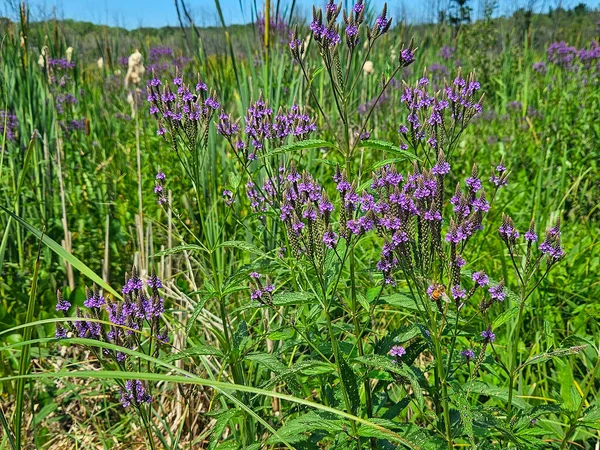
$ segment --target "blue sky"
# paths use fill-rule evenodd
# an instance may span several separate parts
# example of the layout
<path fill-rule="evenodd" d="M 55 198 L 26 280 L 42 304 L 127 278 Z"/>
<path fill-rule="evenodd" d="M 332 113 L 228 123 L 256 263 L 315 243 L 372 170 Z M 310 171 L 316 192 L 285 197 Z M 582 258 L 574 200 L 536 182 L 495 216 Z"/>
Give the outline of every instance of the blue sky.
<path fill-rule="evenodd" d="M 132 29 L 141 25 L 155 27 L 178 24 L 173 0 L 29 0 L 34 18 L 41 18 L 50 14 L 55 6 L 59 17 L 88 21 L 101 24 L 117 25 Z M 391 15 L 398 17 L 404 13 L 410 20 L 418 22 L 425 20 L 435 4 L 444 4 L 449 0 L 387 0 Z M 251 10 L 255 0 L 221 0 L 224 17 L 228 23 L 244 23 L 251 20 Z M 217 25 L 218 21 L 214 0 L 185 0 L 193 16 L 198 25 L 203 26 Z M 499 0 L 499 13 L 503 14 L 511 12 L 518 6 L 524 6 L 532 0 Z M 312 4 L 323 4 L 326 0 L 295 0 L 299 11 L 308 14 Z M 546 11 L 550 6 L 558 4 L 559 0 L 536 0 L 537 7 Z M 386 0 L 367 0 L 367 3 L 380 8 Z M 584 2 L 594 8 L 599 8 L 600 0 L 588 0 Z M 577 4 L 581 0 L 562 0 L 563 7 Z M 481 0 L 471 0 L 470 3 L 476 14 Z M 283 7 L 288 7 L 292 0 L 281 0 Z M 0 14 L 7 14 L 6 6 L 0 6 Z M 262 5 L 265 0 L 256 0 L 257 4 Z M 278 0 L 271 0 L 272 5 Z"/>

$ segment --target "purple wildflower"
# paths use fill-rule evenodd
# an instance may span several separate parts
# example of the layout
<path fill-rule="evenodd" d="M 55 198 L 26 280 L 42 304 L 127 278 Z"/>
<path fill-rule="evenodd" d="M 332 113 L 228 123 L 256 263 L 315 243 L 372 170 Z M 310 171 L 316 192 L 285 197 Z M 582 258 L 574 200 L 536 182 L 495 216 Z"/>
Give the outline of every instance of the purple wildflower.
<path fill-rule="evenodd" d="M 142 405 L 144 403 L 151 403 L 152 398 L 146 391 L 141 381 L 139 380 L 128 380 L 125 384 L 125 388 L 121 390 L 121 403 L 124 408 L 126 408 L 133 404 L 133 405 L 138 406 Z"/>
<path fill-rule="evenodd" d="M 482 332 L 481 335 L 484 339 L 484 342 L 489 343 L 493 343 L 496 337 L 494 333 L 492 332 L 491 328 L 488 328 Z"/>
<path fill-rule="evenodd" d="M 323 236 L 323 243 L 329 248 L 333 248 L 336 246 L 338 238 L 337 234 L 332 231 L 327 231 Z"/>
<path fill-rule="evenodd" d="M 389 352 L 389 355 L 394 357 L 399 358 L 406 354 L 406 351 L 404 347 L 397 345 L 396 345 L 392 347 Z"/>
<path fill-rule="evenodd" d="M 466 297 L 466 290 L 458 285 L 454 285 L 456 286 L 452 286 L 451 290 L 452 296 L 455 300 L 460 299 L 462 299 Z"/>
<path fill-rule="evenodd" d="M 489 284 L 489 278 L 485 272 L 484 271 L 480 271 L 472 274 L 472 279 L 478 286 L 483 287 Z"/>
<path fill-rule="evenodd" d="M 500 283 L 496 285 L 489 288 L 488 291 L 490 295 L 491 298 L 499 302 L 503 302 L 504 301 L 506 297 L 506 293 L 504 289 L 504 284 L 505 283 L 501 282 Z"/>
<path fill-rule="evenodd" d="M 460 354 L 462 356 L 468 361 L 469 361 L 475 358 L 475 354 L 473 351 L 473 350 L 466 348 L 468 349 L 463 350 Z"/>
<path fill-rule="evenodd" d="M 58 301 L 56 307 L 56 311 L 67 311 L 71 308 L 71 303 L 66 300 L 61 296 L 63 295 L 59 293 L 58 296 Z"/>
<path fill-rule="evenodd" d="M 59 339 L 63 339 L 67 337 L 67 330 L 59 324 L 57 324 L 56 327 L 55 338 Z"/>

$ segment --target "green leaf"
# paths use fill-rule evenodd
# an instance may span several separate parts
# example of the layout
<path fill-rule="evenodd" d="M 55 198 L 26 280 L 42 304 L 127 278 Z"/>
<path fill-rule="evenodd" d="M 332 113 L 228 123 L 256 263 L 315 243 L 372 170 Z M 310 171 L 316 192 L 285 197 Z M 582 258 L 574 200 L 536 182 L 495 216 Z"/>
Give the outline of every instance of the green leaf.
<path fill-rule="evenodd" d="M 222 351 L 215 347 L 200 345 L 183 350 L 177 353 L 170 354 L 164 358 L 164 362 L 170 363 L 174 361 L 190 357 L 197 356 L 217 356 L 222 357 L 223 355 Z"/>
<path fill-rule="evenodd" d="M 480 381 L 472 381 L 465 384 L 467 394 L 477 394 L 498 399 L 504 402 L 508 402 L 508 389 L 491 386 L 484 382 Z M 513 405 L 520 409 L 525 409 L 529 408 L 529 404 L 525 401 L 513 395 L 512 401 Z"/>
<path fill-rule="evenodd" d="M 204 247 L 198 245 L 192 244 L 185 244 L 161 251 L 154 254 L 155 257 L 160 257 L 180 253 L 186 251 L 207 251 Z"/>
<path fill-rule="evenodd" d="M 222 247 L 233 248 L 237 248 L 255 254 L 263 256 L 266 253 L 255 246 L 245 241 L 240 241 L 234 240 L 236 241 L 226 241 L 218 245 L 218 248 Z"/>
<path fill-rule="evenodd" d="M 452 393 L 450 396 L 450 400 L 458 409 L 463 425 L 463 429 L 469 440 L 473 448 L 475 448 L 475 442 L 473 428 L 473 422 L 474 418 L 471 406 L 464 391 L 459 383 L 452 383 Z"/>
<path fill-rule="evenodd" d="M 209 450 L 211 450 L 215 448 L 224 432 L 227 427 L 229 421 L 239 413 L 239 411 L 235 409 L 229 409 L 222 412 L 218 415 L 215 423 L 212 429 L 208 447 Z"/>
<path fill-rule="evenodd" d="M 233 336 L 233 348 L 240 350 L 242 345 L 249 336 L 248 326 L 245 320 L 240 321 L 237 329 Z"/>
<path fill-rule="evenodd" d="M 596 426 L 600 426 L 600 407 L 597 405 L 592 405 L 585 410 L 580 420 L 589 424 L 593 424 Z"/>
<path fill-rule="evenodd" d="M 509 321 L 518 314 L 519 308 L 520 307 L 516 306 L 506 310 L 497 316 L 494 320 L 491 328 L 495 330 Z"/>
<path fill-rule="evenodd" d="M 295 151 L 299 150 L 303 150 L 317 148 L 329 148 L 334 147 L 334 144 L 328 141 L 317 139 L 310 139 L 297 142 L 291 144 L 276 148 L 260 156 L 261 158 L 265 158 L 273 155 Z"/>
<path fill-rule="evenodd" d="M 349 427 L 349 424 L 345 421 L 333 418 L 329 415 L 320 414 L 315 412 L 310 412 L 301 416 L 292 419 L 286 422 L 282 427 L 277 430 L 279 435 L 285 438 L 288 442 L 295 443 L 301 442 L 307 440 L 309 433 L 313 433 L 320 430 L 325 431 L 330 434 L 335 435 L 344 431 L 344 429 Z M 268 444 L 274 444 L 279 442 L 274 436 L 267 441 Z"/>
<path fill-rule="evenodd" d="M 420 383 L 417 375 L 413 370 L 413 368 L 404 364 L 398 364 L 393 362 L 392 360 L 385 356 L 379 355 L 366 355 L 368 356 L 357 357 L 356 361 L 360 362 L 369 367 L 386 370 L 387 371 L 399 375 L 404 378 L 406 378 L 411 386 L 415 400 L 421 409 L 423 409 L 424 399 Z"/>
<path fill-rule="evenodd" d="M 576 354 L 585 349 L 588 345 L 579 346 L 556 350 L 552 352 L 548 352 L 536 355 L 527 360 L 516 369 L 514 373 L 517 373 L 526 366 L 533 364 L 538 364 L 549 360 L 555 358 L 559 358 Z"/>
<path fill-rule="evenodd" d="M 357 414 L 358 410 L 360 406 L 360 399 L 358 387 L 358 383 L 356 375 L 351 367 L 347 363 L 342 357 L 340 360 L 340 370 L 341 380 L 348 395 L 351 411 L 353 414 Z"/>
<path fill-rule="evenodd" d="M 379 302 L 385 304 L 392 306 L 399 309 L 403 309 L 413 311 L 422 311 L 422 307 L 411 297 L 405 294 L 399 293 L 389 295 L 380 297 Z"/>
<path fill-rule="evenodd" d="M 245 359 L 256 362 L 265 366 L 274 373 L 279 374 L 286 370 L 287 366 L 282 363 L 275 355 L 267 353 L 253 353 L 245 356 Z"/>
<path fill-rule="evenodd" d="M 296 378 L 296 375 L 302 374 L 311 376 L 334 372 L 335 368 L 333 364 L 329 364 L 315 360 L 304 360 L 294 364 L 290 367 L 286 366 L 284 370 L 280 371 L 278 375 L 270 379 L 264 384 L 263 388 L 267 389 L 284 381 L 288 381 Z"/>
<path fill-rule="evenodd" d="M 235 172 L 237 171 L 230 171 L 228 177 L 229 181 L 229 185 L 232 189 L 233 193 L 234 191 L 235 193 L 240 185 L 241 180 L 240 176 Z"/>
<path fill-rule="evenodd" d="M 406 159 L 414 160 L 418 160 L 415 155 L 405 150 L 403 150 L 399 147 L 387 141 L 379 140 L 373 140 L 369 139 L 369 140 L 360 141 L 359 145 L 358 143 L 359 148 L 369 148 L 384 151 L 401 155 Z"/>
<path fill-rule="evenodd" d="M 122 296 L 100 277 L 75 256 L 68 252 L 60 245 L 55 241 L 46 235 L 42 235 L 42 232 L 38 230 L 23 219 L 16 215 L 0 204 L 0 208 L 11 217 L 18 222 L 38 239 L 41 239 L 43 243 L 53 251 L 61 258 L 70 264 L 74 268 L 94 282 L 105 291 L 111 293 L 115 298 L 122 299 Z"/>
<path fill-rule="evenodd" d="M 288 306 L 313 304 L 318 300 L 316 296 L 309 292 L 287 292 L 283 293 L 278 293 L 273 296 L 273 306 Z M 258 308 L 268 306 L 257 301 L 251 301 L 237 309 L 236 312 L 242 311 L 247 309 Z"/>

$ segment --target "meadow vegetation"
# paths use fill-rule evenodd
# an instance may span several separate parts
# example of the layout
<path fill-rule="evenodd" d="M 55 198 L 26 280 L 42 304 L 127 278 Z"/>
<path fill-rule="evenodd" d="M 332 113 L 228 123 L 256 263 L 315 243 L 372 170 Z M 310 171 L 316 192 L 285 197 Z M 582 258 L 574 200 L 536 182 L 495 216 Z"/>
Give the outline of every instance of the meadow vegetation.
<path fill-rule="evenodd" d="M 32 22 L 25 4 L 17 21 L 0 21 L 0 405 L 0 448 L 331 449 L 453 448 L 592 449 L 600 442 L 599 349 L 600 129 L 600 14 L 580 8 L 463 23 L 412 26 L 395 21 L 392 13 L 361 0 L 344 6 L 329 2 L 304 21 L 279 1 L 248 26 L 127 31 L 64 21 Z"/>

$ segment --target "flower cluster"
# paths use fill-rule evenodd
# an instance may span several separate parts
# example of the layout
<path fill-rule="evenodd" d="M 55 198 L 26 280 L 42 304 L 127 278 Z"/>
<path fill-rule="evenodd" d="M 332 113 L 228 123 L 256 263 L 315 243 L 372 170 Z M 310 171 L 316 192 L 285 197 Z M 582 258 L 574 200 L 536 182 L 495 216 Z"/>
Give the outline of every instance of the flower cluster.
<path fill-rule="evenodd" d="M 551 265 L 561 259 L 565 254 L 561 244 L 560 222 L 557 222 L 555 226 L 546 231 L 544 241 L 539 244 L 538 249 L 540 253 L 534 265 L 535 266 L 538 264 L 543 256 L 547 256 L 547 262 Z M 503 213 L 502 223 L 498 231 L 501 237 L 507 246 L 509 250 L 513 253 L 517 251 L 516 245 L 519 238 L 520 234 L 515 227 L 513 220 L 507 215 Z M 532 221 L 527 232 L 523 236 L 528 245 L 527 266 L 531 268 L 531 245 L 538 240 L 538 236 L 535 231 L 535 223 Z"/>
<path fill-rule="evenodd" d="M 295 104 L 288 108 L 280 108 L 276 115 L 273 110 L 263 99 L 262 93 L 258 100 L 248 107 L 244 121 L 244 135 L 241 134 L 239 125 L 231 119 L 229 115 L 223 112 L 221 113 L 216 131 L 227 139 L 240 159 L 244 161 L 257 160 L 259 152 L 263 152 L 268 141 L 275 146 L 280 145 L 290 136 L 301 140 L 307 138 L 309 134 L 317 130 L 315 122 L 301 107 Z"/>
<path fill-rule="evenodd" d="M 157 201 L 159 205 L 163 205 L 167 203 L 168 200 L 165 194 L 164 185 L 165 180 L 166 176 L 160 169 L 155 176 L 155 183 L 154 192 L 157 197 Z"/>
<path fill-rule="evenodd" d="M 270 282 L 268 276 L 266 278 L 264 283 L 261 282 L 262 274 L 255 272 L 251 272 L 249 275 L 252 281 L 252 284 L 250 298 L 257 301 L 262 304 L 267 305 L 272 305 L 273 299 L 273 293 L 275 290 L 275 285 Z"/>
<path fill-rule="evenodd" d="M 193 59 L 182 56 L 175 56 L 175 53 L 172 48 L 159 46 L 150 48 L 149 55 L 149 61 L 150 63 L 147 68 L 151 73 L 159 74 L 172 75 L 182 72 L 186 65 L 190 63 Z"/>
<path fill-rule="evenodd" d="M 68 59 L 61 59 L 49 58 L 48 61 L 48 66 L 53 69 L 55 70 L 62 71 L 68 71 L 74 69 L 76 66 L 75 62 L 67 60 Z"/>
<path fill-rule="evenodd" d="M 375 190 L 375 196 L 367 193 L 363 195 L 363 209 L 370 210 L 376 214 L 376 225 L 378 233 L 386 238 L 377 268 L 383 272 L 386 283 L 394 283 L 393 272 L 400 267 L 406 270 L 418 269 L 424 271 L 430 267 L 436 254 L 441 251 L 443 239 L 451 246 L 450 263 L 452 275 L 452 294 L 454 299 L 464 298 L 465 292 L 460 286 L 460 268 L 466 263 L 457 252 L 476 231 L 481 229 L 482 216 L 489 211 L 489 206 L 475 167 L 466 182 L 467 188 L 464 193 L 458 184 L 455 193 L 449 200 L 454 209 L 445 237 L 441 234 L 444 202 L 444 178 L 450 171 L 450 165 L 445 159 L 444 153 L 440 151 L 435 165 L 429 170 L 424 170 L 415 165 L 414 171 L 403 178 L 392 166 L 387 166 L 375 173 L 371 188 Z"/>
<path fill-rule="evenodd" d="M 69 119 L 59 121 L 59 125 L 65 137 L 68 137 L 75 133 L 79 131 L 87 131 L 88 126 L 88 122 L 86 118 L 82 119 L 75 119 L 67 120 Z"/>
<path fill-rule="evenodd" d="M 270 39 L 283 45 L 290 37 L 292 33 L 291 29 L 284 17 L 280 14 L 271 14 L 269 17 L 269 31 Z M 266 26 L 265 16 L 261 14 L 257 17 L 256 22 L 257 29 L 262 41 L 264 41 Z"/>
<path fill-rule="evenodd" d="M 329 48 L 334 47 L 342 41 L 339 32 L 339 26 L 335 23 L 341 10 L 341 5 L 335 5 L 332 0 L 330 0 L 325 7 L 326 13 L 325 22 L 323 19 L 323 12 L 321 8 L 317 9 L 313 7 L 313 19 L 310 25 L 310 29 L 314 40 L 323 48 Z"/>
<path fill-rule="evenodd" d="M 74 105 L 78 103 L 78 99 L 70 93 L 66 93 L 64 94 L 60 94 L 56 96 L 55 101 L 56 109 L 59 114 L 63 114 L 65 106 Z"/>
<path fill-rule="evenodd" d="M 56 339 L 66 338 L 68 330 L 78 337 L 98 340 L 135 350 L 145 351 L 137 334 L 147 325 L 151 339 L 159 344 L 167 344 L 170 340 L 165 330 L 160 331 L 160 321 L 164 311 L 164 301 L 159 291 L 163 286 L 161 281 L 153 271 L 146 283 L 148 287 L 147 291 L 134 266 L 130 279 L 126 275 L 126 282 L 122 289 L 123 300 L 119 302 L 108 302 L 95 285 L 92 290 L 86 289 L 86 298 L 84 302 L 85 312 L 76 307 L 76 316 L 69 330 L 57 323 L 56 330 Z M 121 397 L 123 406 L 127 407 L 131 404 L 138 406 L 142 403 L 150 403 L 150 398 L 138 382 L 126 385 Z M 104 348 L 102 354 L 108 360 L 118 365 L 121 370 L 126 370 L 127 353 L 111 350 Z M 62 297 L 59 291 L 56 310 L 63 312 L 66 317 L 71 307 L 71 303 Z M 103 325 L 98 321 L 103 320 L 104 311 L 108 317 L 109 325 Z"/>
<path fill-rule="evenodd" d="M 538 248 L 542 254 L 547 256 L 550 262 L 555 262 L 561 259 L 565 254 L 561 244 L 561 240 L 560 221 L 558 221 L 553 227 L 546 231 L 544 241 L 540 244 Z M 530 242 L 537 240 L 537 236 L 534 237 L 535 233 L 532 232 L 532 225 L 528 231 L 529 237 L 527 238 Z"/>
<path fill-rule="evenodd" d="M 447 60 L 452 59 L 454 56 L 456 49 L 453 47 L 443 46 L 440 50 L 439 55 L 442 59 Z"/>
<path fill-rule="evenodd" d="M 399 364 L 401 363 L 401 359 L 406 353 L 406 349 L 403 347 L 398 345 L 394 345 L 389 351 L 389 355 L 393 358 L 392 362 Z"/>
<path fill-rule="evenodd" d="M 541 75 L 545 75 L 547 72 L 547 67 L 545 62 L 537 62 L 532 65 L 532 69 L 537 73 Z"/>
<path fill-rule="evenodd" d="M 318 43 L 322 50 L 331 49 L 336 49 L 342 39 L 340 35 L 340 27 L 337 21 L 339 16 L 342 11 L 342 4 L 336 5 L 332 0 L 329 1 L 325 7 L 325 17 L 321 8 L 317 9 L 313 7 L 313 19 L 310 25 L 310 29 L 314 40 Z M 359 31 L 365 19 L 365 6 L 362 0 L 358 0 L 349 11 L 344 10 L 343 13 L 344 34 L 347 46 L 352 50 L 356 48 L 360 42 L 360 36 Z M 385 3 L 382 12 L 376 19 L 372 27 L 367 26 L 367 38 L 371 45 L 376 39 L 389 31 L 392 23 L 392 19 L 387 17 L 387 6 Z M 293 39 L 290 45 L 293 51 L 296 45 L 292 45 Z M 293 55 L 298 59 L 298 55 Z"/>
<path fill-rule="evenodd" d="M 586 70 L 594 70 L 600 73 L 600 46 L 597 41 L 592 41 L 589 48 L 584 48 L 578 49 L 574 46 L 570 46 L 562 41 L 552 43 L 548 48 L 547 53 L 548 61 L 553 64 L 564 69 L 575 72 L 582 68 Z"/>
<path fill-rule="evenodd" d="M 332 230 L 331 217 L 334 207 L 325 191 L 313 177 L 306 172 L 300 174 L 292 164 L 287 172 L 282 175 L 284 180 L 280 210 L 280 219 L 284 222 L 290 244 L 296 256 L 303 254 L 312 259 L 320 266 L 323 262 L 326 249 L 333 248 L 337 245 L 338 235 Z M 345 212 L 348 208 L 342 208 Z M 341 228 L 345 225 L 341 224 Z"/>
<path fill-rule="evenodd" d="M 220 104 L 215 98 L 215 93 L 209 94 L 207 86 L 199 78 L 195 88 L 184 83 L 182 77 L 176 76 L 172 81 L 172 88 L 168 83 L 164 83 L 155 76 L 148 83 L 148 92 L 147 99 L 150 104 L 150 113 L 156 117 L 159 124 L 158 135 L 162 135 L 166 139 L 168 134 L 174 141 L 178 137 L 184 140 L 189 147 L 194 147 L 199 134 L 199 127 L 208 125 L 216 110 L 220 109 Z"/>
<path fill-rule="evenodd" d="M 489 179 L 489 181 L 499 188 L 508 185 L 508 178 L 510 174 L 504 165 L 502 160 L 495 168 L 492 172 L 492 174 Z"/>
<path fill-rule="evenodd" d="M 11 141 L 15 140 L 18 127 L 19 123 L 16 115 L 9 113 L 8 111 L 0 110 L 0 141 L 1 143 L 5 136 L 7 141 Z"/>
<path fill-rule="evenodd" d="M 124 388 L 121 389 L 121 396 L 120 400 L 123 407 L 127 408 L 132 405 L 138 407 L 145 403 L 151 403 L 152 399 L 150 395 L 146 390 L 143 384 L 140 380 L 127 380 L 125 384 Z"/>
<path fill-rule="evenodd" d="M 418 81 L 414 87 L 405 85 L 401 101 L 409 109 L 408 125 L 400 125 L 398 132 L 405 142 L 400 146 L 406 150 L 410 145 L 415 149 L 425 141 L 430 148 L 437 149 L 451 147 L 470 121 L 477 113 L 481 113 L 483 96 L 476 100 L 475 96 L 480 89 L 480 85 L 471 73 L 466 79 L 459 74 L 451 85 L 446 85 L 441 92 L 431 93 L 429 90 L 430 80 L 425 76 Z"/>

